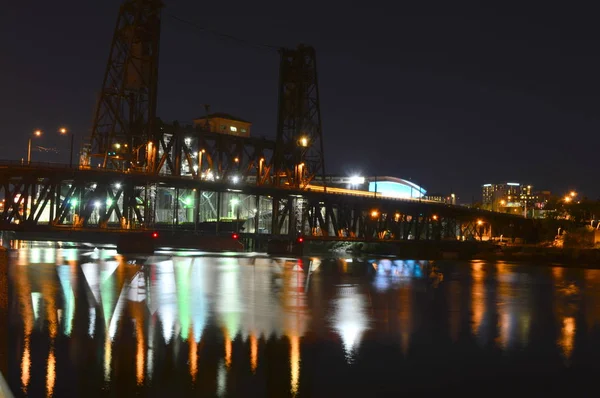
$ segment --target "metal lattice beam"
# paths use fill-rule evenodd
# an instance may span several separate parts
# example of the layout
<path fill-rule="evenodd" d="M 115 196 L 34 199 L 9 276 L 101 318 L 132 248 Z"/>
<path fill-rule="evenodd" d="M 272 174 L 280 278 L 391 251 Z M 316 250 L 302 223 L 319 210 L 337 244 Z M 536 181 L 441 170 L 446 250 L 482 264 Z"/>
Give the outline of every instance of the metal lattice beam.
<path fill-rule="evenodd" d="M 153 152 L 157 149 L 155 145 L 149 144 L 156 142 L 155 131 L 160 31 L 160 13 L 162 5 L 161 0 L 125 0 L 120 9 L 104 76 L 102 89 L 94 118 L 90 145 L 86 150 L 84 166 L 90 166 L 91 158 L 101 158 L 101 167 L 122 170 L 133 169 L 151 171 L 155 168 Z"/>
<path fill-rule="evenodd" d="M 273 160 L 274 174 L 274 182 L 276 186 L 288 186 L 296 188 L 305 188 L 316 175 L 324 175 L 325 171 L 317 71 L 315 48 L 300 45 L 296 50 L 281 49 L 277 134 L 275 155 Z"/>

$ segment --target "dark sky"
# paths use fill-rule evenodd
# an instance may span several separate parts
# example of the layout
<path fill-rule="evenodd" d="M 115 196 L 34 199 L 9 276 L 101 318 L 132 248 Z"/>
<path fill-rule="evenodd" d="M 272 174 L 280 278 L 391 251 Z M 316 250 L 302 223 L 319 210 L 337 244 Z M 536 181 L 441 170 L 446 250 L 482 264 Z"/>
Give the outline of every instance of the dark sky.
<path fill-rule="evenodd" d="M 600 29 L 594 9 L 577 8 L 569 3 L 540 7 L 496 8 L 459 7 L 459 2 L 336 2 L 307 0 L 300 2 L 233 2 L 166 0 L 162 26 L 158 112 L 161 119 L 187 121 L 204 113 L 202 105 L 208 103 L 213 111 L 228 112 L 253 121 L 253 134 L 274 137 L 276 120 L 278 56 L 274 51 L 255 48 L 202 33 L 165 15 L 173 14 L 218 31 L 255 42 L 290 47 L 304 42 L 317 49 L 327 173 L 385 175 L 409 178 L 431 191 L 456 191 L 465 202 L 480 196 L 480 186 L 486 182 L 515 181 L 560 193 L 573 188 L 592 198 L 600 196 L 598 179 L 600 119 Z M 20 159 L 26 155 L 27 135 L 36 127 L 46 131 L 38 145 L 59 148 L 60 154 L 33 152 L 34 160 L 66 159 L 67 142 L 53 132 L 64 123 L 82 139 L 89 134 L 95 100 L 100 87 L 120 0 L 36 1 L 6 3 L 0 17 L 0 116 L 2 121 L 0 159 Z"/>

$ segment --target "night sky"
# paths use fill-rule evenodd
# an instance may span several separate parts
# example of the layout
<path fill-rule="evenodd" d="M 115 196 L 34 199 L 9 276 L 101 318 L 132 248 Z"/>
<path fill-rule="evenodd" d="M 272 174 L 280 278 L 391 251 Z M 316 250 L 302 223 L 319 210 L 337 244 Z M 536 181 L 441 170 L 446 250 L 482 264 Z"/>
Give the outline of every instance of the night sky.
<path fill-rule="evenodd" d="M 482 183 L 516 181 L 560 194 L 573 188 L 594 199 L 600 196 L 598 178 L 600 119 L 600 30 L 595 9 L 576 8 L 570 3 L 558 3 L 554 10 L 547 2 L 543 7 L 491 8 L 458 7 L 456 2 L 342 2 L 313 1 L 291 2 L 234 2 L 166 0 L 162 26 L 158 113 L 164 121 L 187 121 L 204 114 L 203 104 L 210 104 L 213 112 L 228 112 L 253 122 L 253 135 L 275 136 L 279 54 L 272 50 L 249 46 L 199 31 L 172 18 L 167 13 L 184 18 L 211 29 L 258 43 L 288 47 L 303 43 L 316 47 L 327 172 L 339 174 L 390 175 L 413 180 L 431 192 L 457 192 L 462 202 L 470 202 L 473 194 L 479 201 Z M 35 143 L 61 152 L 33 152 L 33 160 L 67 161 L 68 142 L 55 132 L 63 124 L 76 132 L 77 146 L 90 133 L 94 104 L 101 85 L 120 0 L 11 1 L 3 6 L 0 26 L 1 40 L 0 75 L 1 159 L 20 159 L 26 156 L 27 135 L 39 127 L 45 134 Z"/>

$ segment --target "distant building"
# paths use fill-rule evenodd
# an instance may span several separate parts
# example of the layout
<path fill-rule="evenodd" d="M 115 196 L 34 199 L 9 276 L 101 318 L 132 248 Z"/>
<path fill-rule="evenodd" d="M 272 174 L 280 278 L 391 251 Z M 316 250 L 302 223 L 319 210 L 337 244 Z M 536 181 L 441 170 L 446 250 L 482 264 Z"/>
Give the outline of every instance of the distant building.
<path fill-rule="evenodd" d="M 534 209 L 543 209 L 544 205 L 548 200 L 550 196 L 550 191 L 544 191 L 534 192 L 532 185 L 524 185 L 519 183 L 507 182 L 508 183 L 490 184 L 484 184 L 482 188 L 482 204 L 484 209 L 500 212 L 511 213 L 528 214 L 528 216 L 534 216 Z"/>
<path fill-rule="evenodd" d="M 239 118 L 226 113 L 215 113 L 194 119 L 193 122 L 194 127 L 200 126 L 203 127 L 208 127 L 208 130 L 212 132 L 217 133 L 246 137 L 250 136 L 251 122 Z"/>

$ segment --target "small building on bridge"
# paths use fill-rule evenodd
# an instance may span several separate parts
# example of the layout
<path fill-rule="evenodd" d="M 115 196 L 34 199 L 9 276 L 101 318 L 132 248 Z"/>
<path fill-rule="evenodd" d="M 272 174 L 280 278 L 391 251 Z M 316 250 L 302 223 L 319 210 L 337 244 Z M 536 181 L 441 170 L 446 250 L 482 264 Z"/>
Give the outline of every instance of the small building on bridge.
<path fill-rule="evenodd" d="M 250 135 L 251 122 L 239 118 L 226 113 L 213 113 L 208 115 L 194 119 L 193 122 L 194 127 L 200 126 L 203 127 L 208 127 L 209 132 L 232 135 L 244 137 L 249 137 Z"/>

